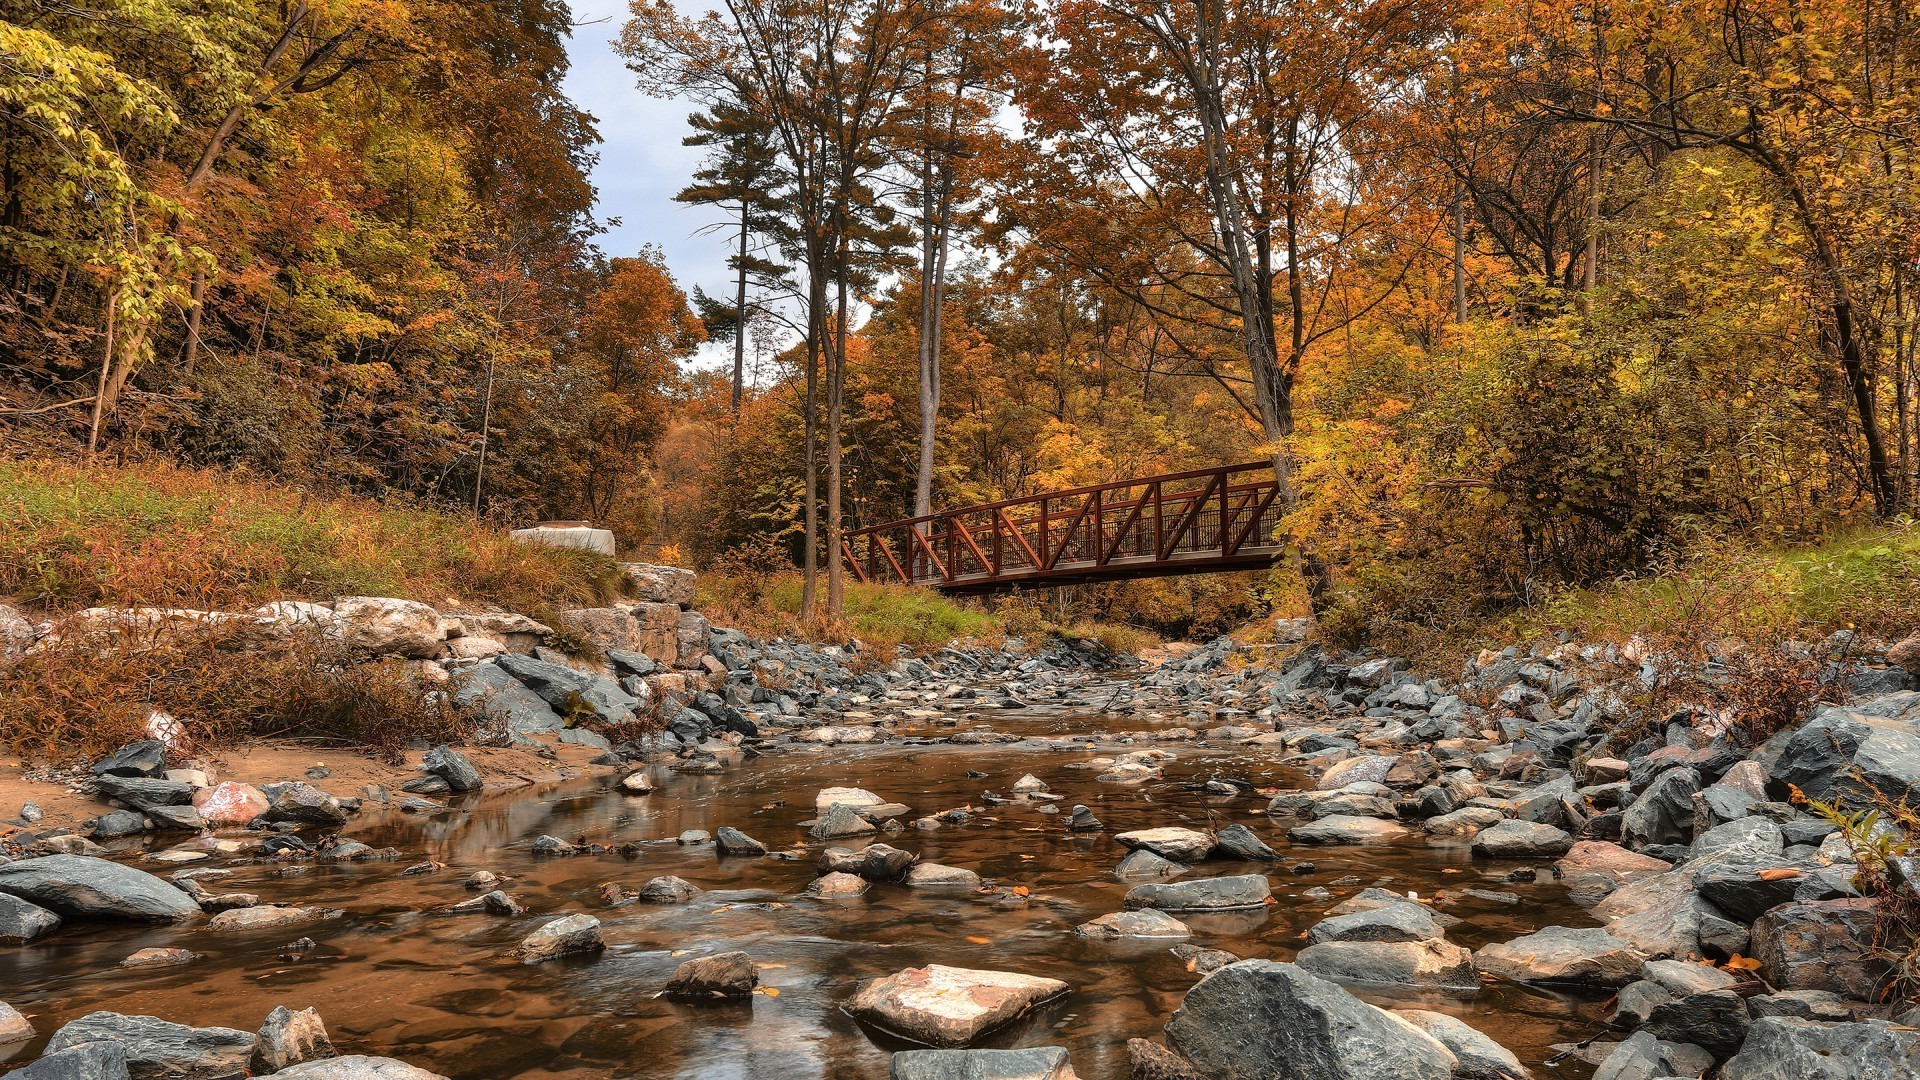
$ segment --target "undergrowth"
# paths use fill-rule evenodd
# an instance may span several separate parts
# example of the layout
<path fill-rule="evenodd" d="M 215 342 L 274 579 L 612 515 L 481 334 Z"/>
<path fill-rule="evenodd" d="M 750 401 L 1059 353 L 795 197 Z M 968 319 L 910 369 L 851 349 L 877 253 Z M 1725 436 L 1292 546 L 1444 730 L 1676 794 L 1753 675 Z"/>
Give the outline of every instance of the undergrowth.
<path fill-rule="evenodd" d="M 190 633 L 127 629 L 46 644 L 28 655 L 0 665 L 0 742 L 25 759 L 57 762 L 99 756 L 127 742 L 149 737 L 148 718 L 155 709 L 179 721 L 186 748 L 207 750 L 255 737 L 301 740 L 365 750 L 397 762 L 413 740 L 459 741 L 475 730 L 475 718 L 456 707 L 446 687 L 420 679 L 418 669 L 396 658 L 363 662 L 321 635 L 297 635 L 266 648 L 218 625 Z"/>
<path fill-rule="evenodd" d="M 44 461 L 0 461 L 0 596 L 56 612 L 95 605 L 233 608 L 279 599 L 366 595 L 390 596 L 427 602 L 490 601 L 521 612 L 545 605 L 590 606 L 619 595 L 623 578 L 612 560 L 590 552 L 514 543 L 504 532 L 455 514 L 353 497 L 328 497 L 219 470 L 191 470 L 153 462 L 130 468 L 92 467 Z"/>

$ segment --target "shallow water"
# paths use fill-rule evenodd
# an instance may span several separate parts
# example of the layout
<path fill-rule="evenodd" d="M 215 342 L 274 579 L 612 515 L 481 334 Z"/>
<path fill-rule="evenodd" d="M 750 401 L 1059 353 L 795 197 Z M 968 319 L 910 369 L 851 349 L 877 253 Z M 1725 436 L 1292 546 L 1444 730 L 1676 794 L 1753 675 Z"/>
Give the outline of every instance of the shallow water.
<path fill-rule="evenodd" d="M 458 1078 L 633 1076 L 709 1080 L 878 1080 L 899 1042 L 862 1026 L 839 1009 L 861 979 L 929 963 L 1013 970 L 1065 980 L 1074 991 L 985 1045 L 1066 1045 L 1086 1080 L 1125 1080 L 1127 1038 L 1157 1035 L 1195 978 L 1162 944 L 1088 943 L 1069 934 L 1075 924 L 1118 909 L 1127 887 L 1108 873 L 1125 853 L 1112 834 L 1139 827 L 1246 823 L 1286 857 L 1279 866 L 1209 861 L 1193 875 L 1269 872 L 1277 901 L 1263 912 L 1186 917 L 1197 943 L 1249 957 L 1289 959 L 1325 910 L 1367 885 L 1448 897 L 1438 908 L 1460 919 L 1449 938 L 1472 948 L 1552 924 L 1591 925 L 1556 883 L 1505 883 L 1516 863 L 1474 860 L 1463 841 L 1289 849 L 1283 826 L 1260 815 L 1266 796 L 1219 797 L 1196 790 L 1209 777 L 1244 779 L 1261 788 L 1306 786 L 1305 777 L 1243 749 L 1178 746 L 1162 781 L 1130 788 L 1095 782 L 1089 758 L 1134 748 L 1089 740 L 1067 750 L 1033 742 L 973 747 L 938 744 L 793 749 L 734 764 L 721 776 L 683 776 L 655 767 L 656 792 L 640 797 L 611 790 L 611 773 L 475 799 L 433 820 L 386 811 L 361 815 L 346 835 L 402 851 L 402 860 L 297 868 L 242 862 L 213 891 L 256 891 L 265 900 L 345 908 L 345 918 L 253 933 L 105 925 L 61 932 L 28 948 L 0 948 L 0 997 L 31 1016 L 42 1034 L 97 1008 L 251 1030 L 274 1005 L 317 1006 L 342 1051 L 390 1054 Z M 852 784 L 913 807 L 913 817 L 980 801 L 1030 771 L 1060 795 L 1058 816 L 1025 804 L 983 808 L 970 823 L 879 839 L 1032 893 L 1029 907 L 1003 911 L 987 895 L 879 884 L 857 900 L 819 901 L 798 896 L 815 874 L 811 859 L 737 858 L 674 842 L 681 830 L 735 826 L 777 849 L 798 841 L 819 787 Z M 1588 1037 L 1602 1026 L 1601 999 L 1497 987 L 1469 995 L 1359 993 L 1373 1001 L 1452 1012 L 1509 1046 L 1539 1075 L 1585 1077 L 1591 1069 L 1575 1061 L 1543 1071 L 1552 1044 Z M 768 992 L 736 1004 L 692 1004 L 654 997 L 685 957 L 739 948 L 755 957 Z M 546 916 L 580 910 L 600 918 L 609 949 L 598 957 L 522 966 L 504 954 Z M 481 868 L 515 878 L 507 887 L 533 913 L 521 919 L 429 913 L 472 896 L 462 879 Z M 660 874 L 678 875 L 707 890 L 688 905 L 605 907 L 597 894 L 606 881 L 635 887 Z M 1138 728 L 1130 720 L 1052 715 L 991 717 L 994 728 L 1031 734 Z M 638 856 L 533 857 L 528 845 L 539 834 L 643 846 Z M 117 962 L 148 946 L 186 947 L 204 956 L 184 967 L 126 971 Z M 1104 833 L 1066 835 L 1064 810 L 1084 801 L 1106 825 Z M 1451 895 L 1474 886 L 1520 895 L 1520 904 Z M 436 874 L 399 877 L 400 868 L 425 857 L 447 864 Z M 295 960 L 281 946 L 304 935 L 320 948 Z M 1304 858 L 1316 869 L 1296 877 L 1287 867 Z M 1333 894 L 1318 901 L 1301 895 L 1317 885 Z"/>

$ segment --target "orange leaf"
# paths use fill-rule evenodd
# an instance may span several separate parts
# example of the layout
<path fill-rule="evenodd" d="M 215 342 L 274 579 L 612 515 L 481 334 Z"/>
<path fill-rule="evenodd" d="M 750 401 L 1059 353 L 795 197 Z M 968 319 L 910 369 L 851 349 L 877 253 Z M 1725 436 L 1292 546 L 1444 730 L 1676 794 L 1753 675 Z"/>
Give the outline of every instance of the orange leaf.
<path fill-rule="evenodd" d="M 1803 876 L 1803 872 L 1797 869 L 1785 867 L 1762 870 L 1756 875 L 1760 880 L 1769 882 L 1774 881 L 1787 880 Z"/>

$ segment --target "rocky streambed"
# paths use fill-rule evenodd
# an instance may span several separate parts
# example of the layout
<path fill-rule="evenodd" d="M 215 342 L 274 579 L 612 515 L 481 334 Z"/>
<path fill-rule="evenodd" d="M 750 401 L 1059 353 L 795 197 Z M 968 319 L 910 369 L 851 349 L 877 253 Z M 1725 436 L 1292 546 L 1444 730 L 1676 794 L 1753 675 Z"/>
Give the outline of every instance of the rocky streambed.
<path fill-rule="evenodd" d="M 1858 896 L 1858 855 L 1831 823 L 1780 797 L 1786 784 L 1823 799 L 1920 775 L 1919 697 L 1896 667 L 1852 660 L 1832 683 L 1857 698 L 1754 750 L 1737 746 L 1712 715 L 1684 716 L 1631 746 L 1610 743 L 1604 720 L 1618 695 L 1578 651 L 1484 656 L 1462 679 L 1422 679 L 1397 661 L 1289 649 L 1233 662 L 1221 643 L 1150 671 L 1112 671 L 1068 659 L 972 653 L 829 684 L 783 685 L 751 736 L 686 721 L 675 739 L 617 749 L 580 777 L 506 792 L 413 797 L 368 791 L 347 822 L 221 831 L 169 847 L 155 834 L 128 835 L 87 856 L 71 838 L 29 836 L 0 869 L 0 893 L 59 918 L 20 947 L 0 944 L 0 995 L 32 1028 L 4 1061 L 111 1043 L 130 1054 L 130 1076 L 228 1076 L 259 1054 L 290 1063 L 306 1055 L 289 1030 L 324 1023 L 331 1047 L 457 1077 L 1195 1077 L 1834 1077 L 1912 1075 L 1920 1048 L 1886 959 L 1902 946 L 1872 898 Z M 76 891 L 31 882 L 102 866 L 136 875 L 86 886 L 137 897 L 149 921 L 78 917 Z M 717 633 L 728 670 L 763 671 L 768 649 Z M 423 754 L 430 775 L 467 780 L 455 752 Z M 353 1062 L 312 1076 L 409 1075 Z"/>

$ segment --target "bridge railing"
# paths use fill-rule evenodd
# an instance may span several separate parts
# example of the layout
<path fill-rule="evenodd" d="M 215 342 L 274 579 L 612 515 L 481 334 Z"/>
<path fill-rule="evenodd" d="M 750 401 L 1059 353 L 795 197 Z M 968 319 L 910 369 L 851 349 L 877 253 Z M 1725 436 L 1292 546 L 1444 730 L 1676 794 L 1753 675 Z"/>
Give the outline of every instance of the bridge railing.
<path fill-rule="evenodd" d="M 1281 512 L 1270 460 L 1106 483 L 968 507 L 846 532 L 842 555 L 860 580 L 949 586 L 1087 576 L 1088 572 L 1194 561 L 1246 559 L 1277 548 L 1272 538 Z"/>

